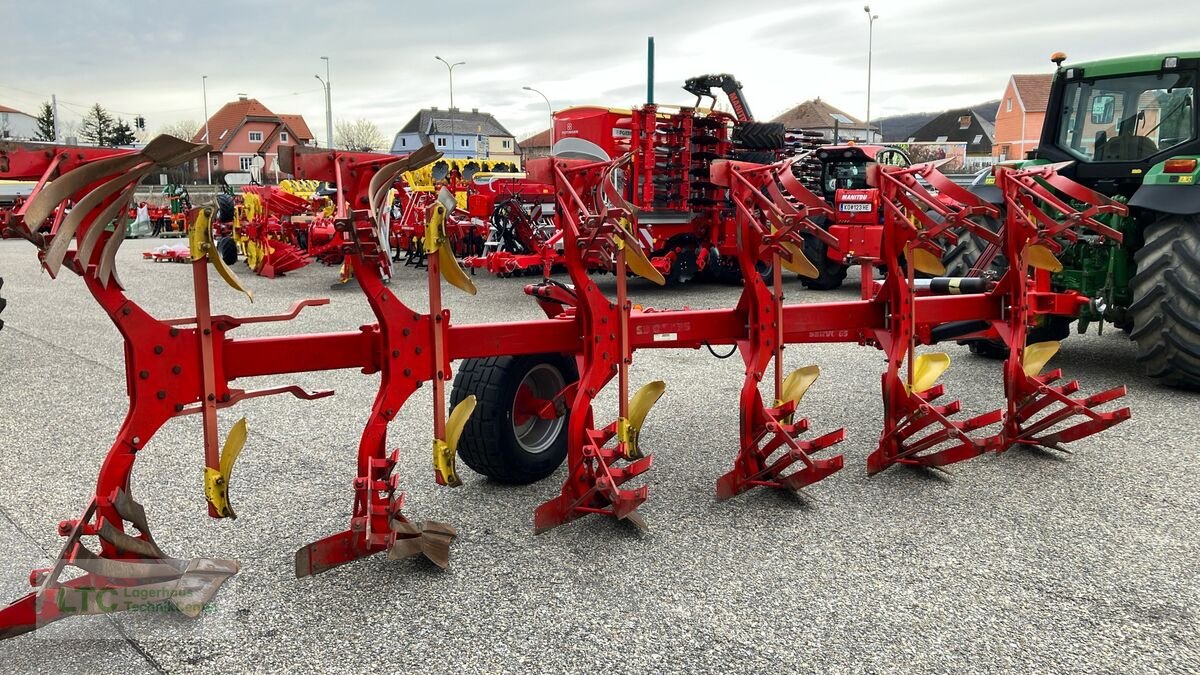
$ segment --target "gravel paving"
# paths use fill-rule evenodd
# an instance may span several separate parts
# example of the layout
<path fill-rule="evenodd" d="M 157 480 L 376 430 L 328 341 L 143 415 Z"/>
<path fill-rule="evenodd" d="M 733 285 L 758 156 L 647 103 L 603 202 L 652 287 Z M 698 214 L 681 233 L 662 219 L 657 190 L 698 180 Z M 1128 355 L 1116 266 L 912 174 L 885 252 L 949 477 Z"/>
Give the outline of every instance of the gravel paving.
<path fill-rule="evenodd" d="M 200 619 L 146 613 L 72 619 L 0 644 L 0 670 L 7 672 L 215 672 L 271 671 L 514 672 L 750 672 L 816 670 L 834 672 L 1183 672 L 1200 670 L 1199 484 L 1195 467 L 1200 395 L 1165 389 L 1138 374 L 1125 335 L 1115 330 L 1068 339 L 1054 362 L 1089 393 L 1127 382 L 1132 420 L 1072 445 L 1072 455 L 1020 450 L 954 465 L 951 476 L 898 468 L 868 479 L 864 466 L 879 434 L 881 352 L 852 345 L 800 345 L 787 350 L 789 368 L 816 362 L 825 371 L 801 407 L 817 434 L 844 425 L 846 469 L 794 496 L 757 490 L 725 503 L 714 500 L 714 484 L 735 455 L 740 361 L 715 359 L 705 350 L 647 351 L 635 356 L 634 385 L 660 377 L 669 383 L 641 438 L 656 456 L 643 513 L 650 531 L 600 518 L 586 518 L 537 537 L 531 533 L 532 510 L 557 492 L 564 472 L 533 486 L 504 487 L 462 468 L 463 488 L 436 487 L 429 471 L 430 403 L 424 388 L 390 425 L 410 518 L 450 521 L 460 529 L 447 573 L 420 559 L 390 563 L 382 554 L 303 581 L 292 578 L 294 550 L 347 525 L 356 444 L 378 379 L 349 370 L 263 379 L 245 385 L 291 384 L 336 390 L 336 396 L 308 403 L 283 396 L 252 400 L 222 414 L 222 429 L 244 414 L 252 430 L 231 486 L 237 521 L 213 521 L 204 516 L 200 420 L 174 419 L 155 438 L 136 466 L 133 486 L 161 546 L 176 557 L 229 557 L 243 565 Z M 0 352 L 0 601 L 27 593 L 29 569 L 47 566 L 62 544 L 54 524 L 81 513 L 125 409 L 122 341 L 74 275 L 49 280 L 26 243 L 0 240 L 0 271 L 8 301 Z M 239 264 L 255 304 L 214 282 L 212 299 L 219 313 L 281 312 L 299 297 L 330 297 L 331 305 L 307 310 L 291 324 L 251 325 L 236 331 L 242 336 L 355 329 L 372 318 L 357 289 L 330 289 L 337 271 L 314 265 L 275 281 L 253 277 Z M 192 314 L 189 267 L 145 262 L 139 255 L 162 241 L 127 241 L 117 263 L 132 296 L 159 317 Z M 445 295 L 456 323 L 538 318 L 538 308 L 519 291 L 526 280 L 477 277 L 479 296 Z M 995 408 L 1001 399 L 998 365 L 949 347 L 954 363 L 942 381 L 968 412 Z M 635 301 L 660 308 L 729 306 L 739 290 L 710 284 L 663 290 L 634 282 Z M 423 272 L 402 268 L 392 286 L 405 302 L 423 307 Z M 792 289 L 790 302 L 856 298 L 854 277 L 842 291 L 823 293 Z M 616 410 L 610 393 L 598 410 Z"/>

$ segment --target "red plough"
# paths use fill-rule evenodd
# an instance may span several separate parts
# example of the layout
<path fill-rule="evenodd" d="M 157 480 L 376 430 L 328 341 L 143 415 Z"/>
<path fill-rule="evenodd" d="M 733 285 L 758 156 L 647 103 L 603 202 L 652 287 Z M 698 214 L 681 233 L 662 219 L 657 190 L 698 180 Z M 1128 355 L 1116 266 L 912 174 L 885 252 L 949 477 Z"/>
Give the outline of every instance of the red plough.
<path fill-rule="evenodd" d="M 1128 409 L 1100 413 L 1094 408 L 1122 396 L 1124 387 L 1076 400 L 1077 384 L 1054 385 L 1058 373 L 1038 374 L 1053 349 L 1025 343 L 1026 328 L 1045 314 L 1072 314 L 1081 298 L 1051 290 L 1043 270 L 1054 265 L 1054 241 L 1086 231 L 1112 238 L 1093 216 L 1119 207 L 1057 176 L 1053 167 L 999 174 L 997 182 L 1010 202 L 1005 251 L 1017 264 L 1001 280 L 915 278 L 915 270 L 935 271 L 937 241 L 950 240 L 990 208 L 954 186 L 931 165 L 880 169 L 876 178 L 887 214 L 882 234 L 888 275 L 880 284 L 865 274 L 863 300 L 785 305 L 781 270 L 814 273 L 800 246 L 803 236 L 832 240 L 813 220 L 828 207 L 796 181 L 789 164 L 713 163 L 710 191 L 727 195 L 745 284 L 736 307 L 702 310 L 641 310 L 629 298 L 628 273 L 663 284 L 638 235 L 638 215 L 617 179 L 632 157 L 606 162 L 543 158 L 529 163 L 529 177 L 552 187 L 570 285 L 547 279 L 526 289 L 547 315 L 541 320 L 456 326 L 443 304 L 441 280 L 472 294 L 475 289 L 455 259 L 447 223 L 455 204 L 447 191 L 429 205 L 419 244 L 427 264 L 428 308 L 408 308 L 384 283 L 389 257 L 388 196 L 402 173 L 438 159 L 431 146 L 406 157 L 330 151 L 280 155 L 281 170 L 300 178 L 335 183 L 333 238 L 358 279 L 375 321 L 352 331 L 236 338 L 236 328 L 253 322 L 283 322 L 327 300 L 301 300 L 285 315 L 240 317 L 212 313 L 209 303 L 209 264 L 234 288 L 245 290 L 215 252 L 211 209 L 199 209 L 189 231 L 196 315 L 177 319 L 155 319 L 125 294 L 115 276 L 114 261 L 124 228 L 110 228 L 142 174 L 204 154 L 207 148 L 160 137 L 140 152 L 11 146 L 0 149 L 0 178 L 39 180 L 34 196 L 8 219 L 8 226 L 33 243 L 49 272 L 77 272 L 124 338 L 130 410 L 103 462 L 94 493 L 79 519 L 59 525 L 67 543 L 52 569 L 34 571 L 31 593 L 0 611 L 0 636 L 13 636 L 79 611 L 60 599 L 88 589 L 134 596 L 143 589 L 189 589 L 187 611 L 200 607 L 238 566 L 229 560 L 171 560 L 158 546 L 131 487 L 132 466 L 160 427 L 174 417 L 197 413 L 204 422 L 204 462 L 197 464 L 210 517 L 234 518 L 229 486 L 235 461 L 249 437 L 245 420 L 237 421 L 223 443 L 218 435 L 217 413 L 251 397 L 286 394 L 309 400 L 333 393 L 287 386 L 249 392 L 234 385 L 239 378 L 341 369 L 379 375 L 378 391 L 358 443 L 351 516 L 346 528 L 303 547 L 295 555 L 295 574 L 306 577 L 378 552 L 393 558 L 421 555 L 445 568 L 456 530 L 447 524 L 408 518 L 388 428 L 409 398 L 428 380 L 433 398 L 432 474 L 439 485 L 461 486 L 455 458 L 466 433 L 475 450 L 500 441 L 468 427 L 484 389 L 456 388 L 452 410 L 445 399 L 452 364 L 507 357 L 574 359 L 579 376 L 549 389 L 514 389 L 497 416 L 517 424 L 558 420 L 567 475 L 559 493 L 536 509 L 533 528 L 540 532 L 587 515 L 602 515 L 646 526 L 639 510 L 649 497 L 648 486 L 632 484 L 651 468 L 652 458 L 642 442 L 649 412 L 667 385 L 652 380 L 630 396 L 635 351 L 725 345 L 737 348 L 746 367 L 740 398 L 740 435 L 732 470 L 717 480 L 717 495 L 725 499 L 759 486 L 795 491 L 843 468 L 841 455 L 824 456 L 845 434 L 839 429 L 810 439 L 798 405 L 820 371 L 809 365 L 785 375 L 782 359 L 785 344 L 842 342 L 880 348 L 888 358 L 883 384 L 884 430 L 866 468 L 873 473 L 896 463 L 937 466 L 1024 443 L 1056 448 L 1128 418 Z M 971 336 L 1003 339 L 1013 354 L 1004 370 L 1007 408 L 957 422 L 958 403 L 938 403 L 946 358 L 917 352 L 916 347 Z M 619 390 L 616 414 L 601 418 L 594 402 L 614 379 Z M 605 295 L 588 274 L 598 266 L 616 273 L 615 296 Z M 84 576 L 64 580 L 67 565 L 84 569 Z M 772 269 L 769 283 L 754 272 L 764 264 Z M 69 199 L 76 204 L 69 216 L 56 207 Z M 49 234 L 37 231 L 53 215 Z"/>

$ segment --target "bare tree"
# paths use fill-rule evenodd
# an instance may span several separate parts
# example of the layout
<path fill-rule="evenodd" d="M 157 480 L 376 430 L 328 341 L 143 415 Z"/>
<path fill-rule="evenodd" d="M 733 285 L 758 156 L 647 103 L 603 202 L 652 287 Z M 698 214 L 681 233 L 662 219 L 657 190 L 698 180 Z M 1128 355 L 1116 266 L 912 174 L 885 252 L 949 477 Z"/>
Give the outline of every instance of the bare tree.
<path fill-rule="evenodd" d="M 346 120 L 339 120 L 335 126 L 335 142 L 338 148 L 347 150 L 364 152 L 384 150 L 387 142 L 384 136 L 376 124 L 366 119 L 361 118 L 353 122 Z"/>
<path fill-rule="evenodd" d="M 164 125 L 158 129 L 158 135 L 167 135 L 191 142 L 201 125 L 194 120 L 183 120 Z"/>

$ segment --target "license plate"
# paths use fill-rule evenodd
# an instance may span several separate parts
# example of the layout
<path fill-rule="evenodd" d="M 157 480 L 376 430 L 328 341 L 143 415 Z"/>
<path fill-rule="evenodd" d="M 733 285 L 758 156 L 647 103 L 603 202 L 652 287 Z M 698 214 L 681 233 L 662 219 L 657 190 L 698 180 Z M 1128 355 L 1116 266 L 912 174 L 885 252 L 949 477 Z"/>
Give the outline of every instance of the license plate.
<path fill-rule="evenodd" d="M 843 203 L 839 205 L 839 210 L 843 212 L 868 212 L 872 210 L 871 204 L 867 203 Z"/>

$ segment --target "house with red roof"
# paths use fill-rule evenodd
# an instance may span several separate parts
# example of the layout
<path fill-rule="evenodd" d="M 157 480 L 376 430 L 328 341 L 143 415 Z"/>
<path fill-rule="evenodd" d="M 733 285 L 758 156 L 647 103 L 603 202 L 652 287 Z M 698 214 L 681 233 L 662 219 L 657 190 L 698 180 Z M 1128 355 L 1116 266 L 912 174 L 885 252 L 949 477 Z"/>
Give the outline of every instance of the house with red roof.
<path fill-rule="evenodd" d="M 273 178 L 277 170 L 278 147 L 285 146 L 307 145 L 314 139 L 313 134 L 301 115 L 275 114 L 256 99 L 240 96 L 238 100 L 224 104 L 208 121 L 206 126 L 201 126 L 192 140 L 196 143 L 207 143 L 213 147 L 207 158 L 214 174 L 221 172 L 247 172 L 252 170 L 255 156 L 263 157 L 263 178 Z M 200 174 L 206 173 L 201 166 Z"/>
<path fill-rule="evenodd" d="M 548 128 L 519 141 L 518 146 L 521 156 L 521 160 L 523 165 L 531 159 L 539 157 L 549 156 L 551 153 L 551 138 L 552 130 Z"/>
<path fill-rule="evenodd" d="M 995 132 L 992 147 L 992 155 L 999 161 L 1024 159 L 1027 153 L 1038 146 L 1042 127 L 1045 118 L 1053 74 L 1015 74 L 1010 77 L 999 105 L 995 121 Z"/>

